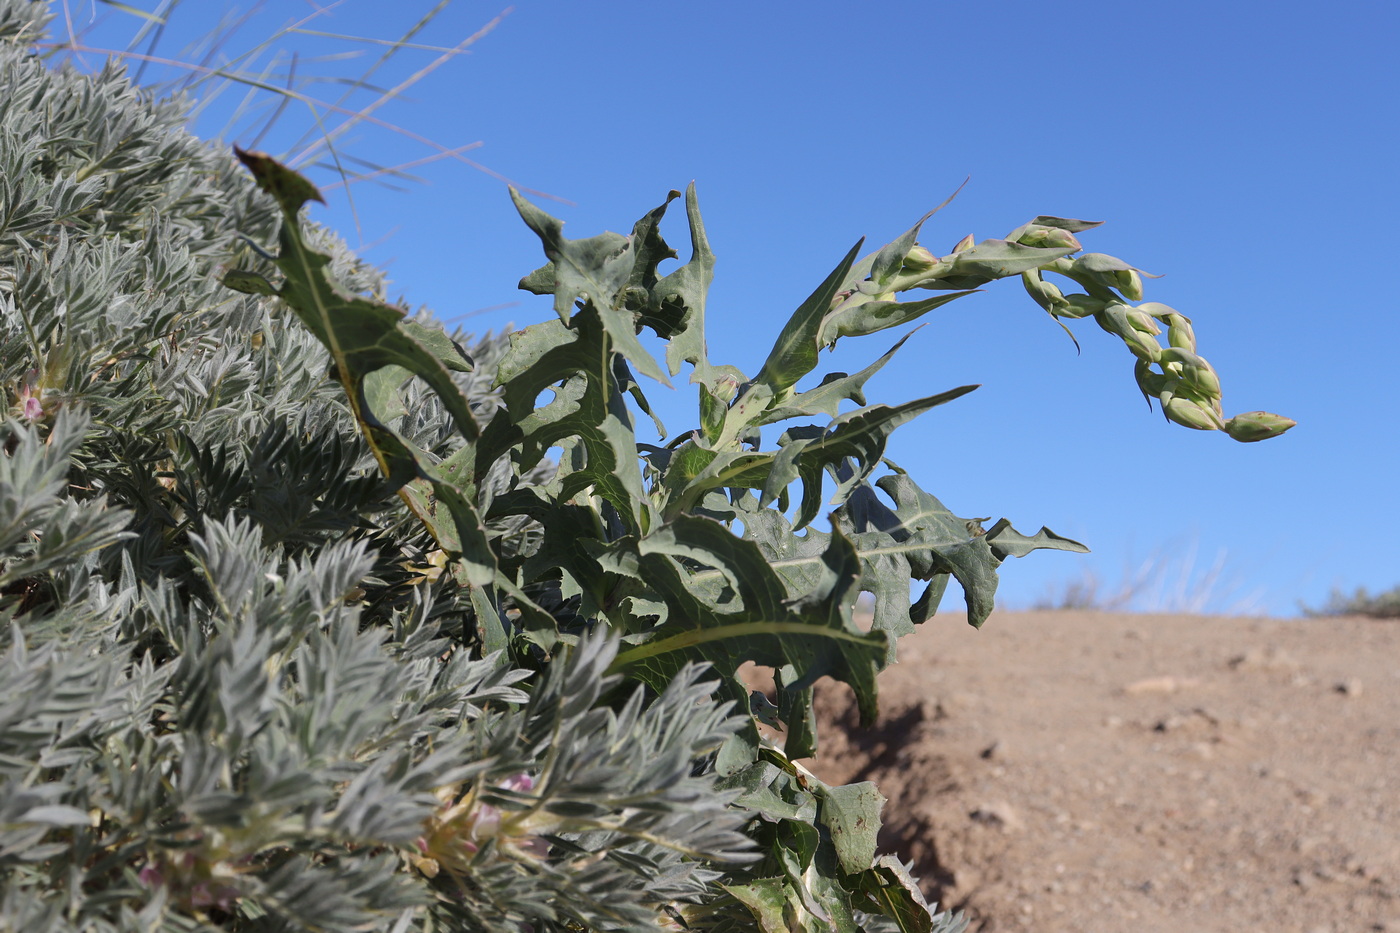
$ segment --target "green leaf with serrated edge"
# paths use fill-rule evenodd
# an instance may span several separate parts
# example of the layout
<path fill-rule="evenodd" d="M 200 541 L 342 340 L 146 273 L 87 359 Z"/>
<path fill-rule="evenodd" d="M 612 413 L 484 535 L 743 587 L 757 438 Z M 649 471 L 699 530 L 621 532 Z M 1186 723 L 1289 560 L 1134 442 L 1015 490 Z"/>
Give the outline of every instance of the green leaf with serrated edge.
<path fill-rule="evenodd" d="M 557 622 L 553 616 L 536 603 L 525 593 L 516 580 L 499 572 L 493 582 L 496 589 L 510 598 L 512 605 L 520 613 L 516 623 L 521 628 L 520 636 L 548 652 L 554 650 L 558 646 L 559 636 Z"/>
<path fill-rule="evenodd" d="M 820 348 L 818 341 L 822 322 L 863 244 L 861 239 L 848 253 L 827 278 L 793 314 L 777 338 L 755 382 L 770 388 L 775 396 L 781 397 L 782 393 L 815 368 Z"/>
<path fill-rule="evenodd" d="M 293 215 L 308 201 L 325 202 L 317 188 L 303 176 L 287 168 L 265 153 L 254 151 L 245 151 L 234 145 L 235 155 L 253 176 L 260 189 L 272 196 L 285 213 L 289 210 Z"/>
<path fill-rule="evenodd" d="M 780 491 L 800 475 L 809 488 L 816 488 L 805 497 L 795 526 L 800 529 L 816 518 L 820 508 L 818 494 L 823 470 L 849 458 L 859 466 L 838 488 L 834 500 L 838 504 L 853 487 L 879 464 L 889 437 L 896 428 L 932 408 L 960 397 L 974 390 L 978 386 L 964 386 L 898 406 L 873 405 L 838 417 L 822 435 L 792 441 L 780 451 L 763 489 L 759 507 L 765 507 L 775 499 Z"/>
<path fill-rule="evenodd" d="M 735 800 L 736 805 L 757 811 L 769 820 L 785 819 L 812 822 L 817 818 L 818 810 L 816 798 L 810 793 L 790 787 L 788 775 L 776 765 L 768 761 L 759 760 L 740 771 L 717 781 L 718 788 L 741 790 L 741 794 Z M 775 784 L 784 789 L 786 794 L 775 789 Z M 793 800 L 784 799 L 791 795 Z"/>
<path fill-rule="evenodd" d="M 581 594 L 580 614 L 591 617 L 603 614 L 610 609 L 608 595 L 615 582 L 615 576 L 605 571 L 599 559 L 609 550 L 624 549 L 630 546 L 627 542 L 608 542 L 599 539 L 600 517 L 591 506 L 556 502 L 540 514 L 538 520 L 542 527 L 542 536 L 538 549 L 523 562 L 522 572 L 525 579 L 544 579 L 555 569 L 567 574 L 580 584 Z"/>
<path fill-rule="evenodd" d="M 680 516 L 637 542 L 644 580 L 670 607 L 671 621 L 655 630 L 651 640 L 619 652 L 614 669 L 631 669 L 647 680 L 648 669 L 641 665 L 669 656 L 668 667 L 687 659 L 709 661 L 720 674 L 730 677 L 745 660 L 776 668 L 791 664 L 799 678 L 793 686 L 801 690 L 825 674 L 852 685 L 865 721 L 874 720 L 876 698 L 875 663 L 887 654 L 884 635 L 861 633 L 852 620 L 858 566 L 848 541 L 836 534 L 820 559 L 821 569 L 814 574 L 814 584 L 804 597 L 794 601 L 753 543 L 739 539 L 717 522 L 693 516 Z M 708 566 L 732 586 L 741 607 L 732 612 L 721 611 L 697 595 L 687 566 Z"/>
<path fill-rule="evenodd" d="M 417 321 L 405 319 L 401 323 L 401 329 L 408 333 L 421 345 L 426 348 L 449 370 L 466 373 L 473 371 L 474 365 L 468 353 L 439 325 L 428 325 Z"/>
<path fill-rule="evenodd" d="M 537 295 L 554 295 L 555 287 L 554 267 L 553 263 L 548 263 L 535 270 L 520 280 L 517 287 L 521 290 L 525 290 Z"/>
<path fill-rule="evenodd" d="M 547 257 L 554 266 L 554 307 L 563 322 L 570 321 L 575 302 L 581 301 L 594 308 L 615 349 L 646 375 L 665 385 L 670 385 L 667 375 L 638 339 L 632 313 L 625 307 L 623 292 L 631 275 L 636 258 L 632 239 L 611 232 L 581 240 L 569 240 L 562 235 L 562 222 L 535 207 L 511 187 L 511 196 L 522 218 L 540 239 Z"/>
<path fill-rule="evenodd" d="M 876 859 L 872 868 L 859 874 L 857 891 L 870 899 L 870 906 L 867 911 L 888 917 L 895 921 L 901 933 L 931 933 L 934 912 L 924 897 L 916 882 L 896 857 L 887 854 Z"/>
<path fill-rule="evenodd" d="M 841 869 L 848 874 L 855 874 L 871 868 L 876 852 L 876 836 L 881 825 L 880 812 L 886 800 L 871 781 L 853 784 L 828 787 L 821 799 L 819 820 L 829 831 Z"/>
<path fill-rule="evenodd" d="M 773 728 L 782 729 L 782 724 L 778 714 L 778 709 L 768 698 L 766 694 L 758 691 L 750 691 L 750 711 L 754 718 L 761 724 L 767 725 Z"/>
<path fill-rule="evenodd" d="M 505 451 L 518 446 L 517 464 L 522 471 L 536 466 L 549 448 L 577 436 L 586 459 L 580 467 L 561 459 L 555 478 L 559 489 L 579 489 L 590 485 L 618 511 L 633 532 L 645 532 L 652 520 L 638 460 L 633 417 L 596 311 L 591 304 L 575 314 L 569 326 L 554 320 L 511 334 L 510 348 L 500 362 L 497 381 L 503 390 L 503 404 L 483 433 L 476 469 L 479 478 Z M 538 396 L 551 389 L 555 397 L 541 408 L 536 407 Z"/>
<path fill-rule="evenodd" d="M 496 558 L 491 548 L 484 524 L 472 503 L 457 484 L 443 477 L 427 455 L 377 419 L 364 399 L 362 382 L 357 393 L 361 427 L 370 445 L 387 465 L 386 472 L 390 482 L 410 509 L 424 524 L 442 550 L 462 560 L 453 572 L 462 582 L 478 585 L 488 585 L 496 574 Z"/>
<path fill-rule="evenodd" d="M 656 301 L 653 290 L 659 281 L 658 265 L 665 260 L 677 258 L 677 253 L 666 242 L 660 233 L 659 226 L 671 202 L 681 196 L 680 191 L 670 190 L 664 203 L 650 211 L 634 224 L 631 236 L 636 258 L 627 286 L 626 301 L 639 326 L 652 328 L 659 337 L 666 339 L 687 326 L 685 309 L 676 302 L 662 304 Z"/>
<path fill-rule="evenodd" d="M 859 264 L 866 269 L 861 274 L 861 278 L 868 277 L 875 286 L 871 293 L 887 291 L 887 287 L 900 272 L 904 259 L 917 241 L 918 234 L 923 224 L 936 213 L 953 201 L 967 183 L 966 178 L 963 183 L 939 205 L 919 219 L 910 229 Z"/>
<path fill-rule="evenodd" d="M 284 218 L 279 235 L 280 253 L 275 263 L 285 278 L 277 293 L 327 348 L 350 394 L 364 374 L 387 365 L 400 365 L 419 376 L 435 391 L 465 438 L 475 440 L 479 433 L 467 399 L 440 358 L 441 344 L 424 345 L 410 328 L 404 328 L 404 311 L 377 300 L 345 293 L 330 275 L 330 257 L 311 248 L 301 236 L 298 212 L 307 200 L 322 200 L 311 183 L 263 154 L 234 149 L 240 160 L 252 171 L 261 188 L 278 200 Z"/>
<path fill-rule="evenodd" d="M 462 489 L 438 475 L 428 459 L 380 421 L 366 398 L 366 378 L 377 370 L 395 366 L 422 378 L 434 391 L 469 444 L 480 435 L 468 401 L 442 358 L 450 353 L 461 361 L 460 349 L 440 332 L 441 339 L 420 325 L 404 321 L 404 311 L 373 299 L 347 294 L 330 275 L 330 256 L 312 249 L 302 237 L 298 212 L 308 200 L 322 200 L 312 183 L 263 154 L 234 149 L 262 189 L 274 197 L 284 215 L 279 234 L 279 254 L 275 261 L 284 278 L 277 293 L 330 353 L 353 413 L 381 468 L 410 509 L 426 525 L 442 549 L 463 559 L 456 572 L 463 581 L 486 586 L 496 574 L 496 561 L 475 506 Z M 382 389 L 382 379 L 371 388 Z"/>
<path fill-rule="evenodd" d="M 651 290 L 656 306 L 674 306 L 680 310 L 683 327 L 678 326 L 669 340 L 666 352 L 667 367 L 672 374 L 679 373 L 682 362 L 689 362 L 695 369 L 696 379 L 713 389 L 712 377 L 705 344 L 705 312 L 707 293 L 713 279 L 715 257 L 710 247 L 699 208 L 695 184 L 691 182 L 686 191 L 686 207 L 692 250 L 691 258 L 686 264 L 663 277 Z M 740 376 L 738 382 L 747 381 Z"/>
<path fill-rule="evenodd" d="M 667 518 L 684 513 L 693 512 L 696 504 L 711 490 L 726 488 L 744 488 L 762 485 L 774 461 L 773 452 L 726 451 L 718 452 L 704 447 L 689 439 L 678 448 L 667 470 L 663 483 L 667 498 L 664 514 Z"/>
<path fill-rule="evenodd" d="M 761 748 L 758 761 L 724 779 L 726 786 L 745 790 L 742 800 L 753 800 L 766 816 L 755 837 L 769 854 L 769 862 L 780 868 L 791 888 L 787 921 L 794 924 L 818 922 L 820 930 L 844 928 L 842 917 L 850 917 L 851 908 L 888 915 L 909 930 L 928 930 L 932 914 L 907 873 L 893 857 L 874 858 L 874 839 L 879 827 L 878 794 L 870 784 L 835 787 L 823 783 L 775 748 Z M 809 802 L 815 802 L 822 816 L 815 820 L 805 809 Z M 802 816 L 788 817 L 786 812 L 802 803 Z M 814 832 L 814 822 L 826 828 L 826 833 Z"/>
<path fill-rule="evenodd" d="M 1089 553 L 1089 548 L 1081 543 L 1061 536 L 1043 526 L 1034 536 L 1026 536 L 1016 531 L 1007 519 L 1002 518 L 986 531 L 985 537 L 994 554 L 1000 561 L 1009 556 L 1022 557 L 1037 549 L 1049 549 L 1085 553 Z"/>
<path fill-rule="evenodd" d="M 613 375 L 618 384 L 633 399 L 639 410 L 650 418 L 658 434 L 658 439 L 664 439 L 667 435 L 664 424 L 655 412 L 636 379 L 632 375 L 623 357 L 619 354 L 614 357 Z"/>
<path fill-rule="evenodd" d="M 867 485 L 852 495 L 838 514 L 838 523 L 849 531 L 861 552 L 878 558 L 887 571 L 902 567 L 907 579 L 928 579 L 937 573 L 951 573 L 962 585 L 967 603 L 969 623 L 978 628 L 992 611 L 997 583 L 996 570 L 1000 563 L 983 536 L 969 529 L 969 520 L 952 515 L 936 498 L 922 490 L 903 472 L 883 476 L 876 484 L 896 505 L 890 510 Z"/>
<path fill-rule="evenodd" d="M 910 322 L 926 313 L 961 297 L 977 293 L 976 289 L 954 292 L 925 299 L 904 302 L 893 300 L 872 300 L 843 307 L 828 317 L 822 324 L 819 340 L 822 347 L 833 347 L 841 337 L 863 336 Z"/>
<path fill-rule="evenodd" d="M 720 886 L 751 911 L 762 933 L 792 933 L 787 920 L 788 887 L 782 879 L 770 878 L 739 884 L 729 884 Z"/>
<path fill-rule="evenodd" d="M 818 751 L 818 740 L 816 714 L 813 708 L 814 692 L 811 687 L 793 687 L 788 685 L 797 679 L 795 670 L 789 665 L 775 671 L 775 685 L 778 702 L 779 715 L 786 725 L 784 747 L 785 754 L 794 759 L 815 757 Z"/>
<path fill-rule="evenodd" d="M 919 328 L 900 338 L 885 354 L 856 374 L 834 373 L 828 374 L 819 385 L 810 390 L 790 396 L 777 406 L 767 411 L 757 423 L 761 425 L 774 423 L 796 417 L 824 415 L 834 419 L 840 412 L 840 403 L 847 399 L 863 407 L 867 404 L 863 391 L 864 384 L 889 361 L 892 357 Z"/>

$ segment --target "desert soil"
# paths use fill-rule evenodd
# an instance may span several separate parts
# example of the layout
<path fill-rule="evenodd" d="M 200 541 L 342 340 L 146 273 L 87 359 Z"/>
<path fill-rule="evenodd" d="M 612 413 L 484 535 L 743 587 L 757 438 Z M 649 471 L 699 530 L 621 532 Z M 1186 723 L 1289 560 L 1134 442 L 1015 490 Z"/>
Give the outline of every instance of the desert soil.
<path fill-rule="evenodd" d="M 818 690 L 818 707 L 827 725 L 814 771 L 830 782 L 873 780 L 888 798 L 881 842 L 915 864 L 929 894 L 973 917 L 972 930 L 1117 933 L 1285 931 L 1303 933 L 1400 932 L 1400 623 L 1362 619 L 1288 620 L 1133 615 L 1069 611 L 995 614 L 979 632 L 945 612 L 901 643 L 899 663 L 880 676 L 881 718 L 873 730 L 858 729 L 845 687 L 828 683 Z"/>

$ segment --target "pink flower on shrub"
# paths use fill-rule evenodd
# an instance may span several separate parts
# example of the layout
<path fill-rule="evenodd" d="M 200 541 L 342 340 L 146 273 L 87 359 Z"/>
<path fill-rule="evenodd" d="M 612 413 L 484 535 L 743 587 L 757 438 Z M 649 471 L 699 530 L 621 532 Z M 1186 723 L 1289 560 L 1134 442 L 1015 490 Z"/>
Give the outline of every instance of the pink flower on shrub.
<path fill-rule="evenodd" d="M 158 856 L 150 860 L 138 871 L 138 880 L 150 890 L 164 888 L 176 904 L 201 910 L 215 908 L 227 912 L 231 911 L 240 896 L 238 888 L 224 882 L 219 877 L 232 878 L 235 872 L 228 863 L 221 861 L 208 862 L 187 851 L 176 860 Z"/>
<path fill-rule="evenodd" d="M 467 874 L 471 859 L 488 840 L 495 840 L 499 848 L 543 860 L 549 853 L 549 842 L 531 830 L 540 830 L 542 821 L 538 814 L 503 809 L 480 800 L 474 788 L 458 797 L 454 788 L 443 788 L 437 793 L 443 805 L 428 821 L 426 834 L 417 840 L 418 855 L 410 860 L 427 877 L 434 877 L 443 869 L 458 874 Z M 517 773 L 496 784 L 499 789 L 522 794 L 533 791 L 535 780 L 527 773 Z"/>

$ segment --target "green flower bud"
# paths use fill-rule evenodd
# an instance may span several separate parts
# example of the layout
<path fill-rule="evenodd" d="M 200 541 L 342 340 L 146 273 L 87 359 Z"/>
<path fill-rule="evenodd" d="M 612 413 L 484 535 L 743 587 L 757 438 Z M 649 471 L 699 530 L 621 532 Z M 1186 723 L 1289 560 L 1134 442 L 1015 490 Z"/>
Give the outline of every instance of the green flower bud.
<path fill-rule="evenodd" d="M 851 289 L 847 289 L 839 292 L 833 296 L 828 310 L 834 310 L 854 294 L 855 290 Z"/>
<path fill-rule="evenodd" d="M 1161 330 L 1156 321 L 1150 314 L 1138 308 L 1131 308 L 1126 312 L 1129 321 L 1135 329 L 1141 332 L 1155 336 L 1160 334 Z"/>
<path fill-rule="evenodd" d="M 1150 362 L 1139 359 L 1135 361 L 1134 374 L 1135 379 L 1145 398 L 1149 399 L 1149 408 L 1151 407 L 1150 400 L 1161 395 L 1167 387 L 1167 376 L 1152 370 Z"/>
<path fill-rule="evenodd" d="M 1131 352 L 1140 359 L 1152 362 L 1159 361 L 1162 349 L 1154 337 L 1130 328 L 1128 335 L 1120 335 Z"/>
<path fill-rule="evenodd" d="M 1225 428 L 1225 422 L 1209 407 L 1189 398 L 1175 394 L 1164 403 L 1164 413 L 1169 420 L 1186 427 L 1198 430 L 1217 430 Z"/>
<path fill-rule="evenodd" d="M 1060 312 L 1065 316 L 1076 318 L 1081 318 L 1096 314 L 1104 309 L 1107 305 L 1106 301 L 1081 293 L 1075 293 L 1065 296 L 1066 308 Z"/>
<path fill-rule="evenodd" d="M 715 398 L 725 403 L 732 402 L 737 395 L 739 382 L 733 375 L 723 374 L 716 379 L 711 391 Z"/>
<path fill-rule="evenodd" d="M 954 254 L 959 253 L 971 248 L 975 243 L 973 234 L 969 233 L 956 244 L 951 251 Z"/>
<path fill-rule="evenodd" d="M 1140 331 L 1131 324 L 1128 313 L 1131 309 L 1120 303 L 1112 303 L 1094 315 L 1096 322 L 1106 331 L 1120 337 L 1132 352 L 1141 359 L 1157 363 L 1162 357 L 1162 349 L 1153 336 Z"/>
<path fill-rule="evenodd" d="M 1190 319 L 1178 313 L 1171 313 L 1165 318 L 1168 325 L 1168 340 L 1171 347 L 1195 351 L 1196 347 L 1196 340 Z"/>
<path fill-rule="evenodd" d="M 1161 351 L 1161 359 L 1167 369 L 1177 372 L 1184 384 L 1193 389 L 1198 396 L 1208 399 L 1220 399 L 1221 389 L 1217 373 L 1207 361 L 1190 350 L 1174 347 L 1170 347 Z"/>
<path fill-rule="evenodd" d="M 1143 296 L 1143 287 L 1140 274 L 1135 270 L 1119 270 L 1113 273 L 1116 286 L 1123 296 L 1132 301 L 1140 301 Z"/>
<path fill-rule="evenodd" d="M 1075 250 L 1083 249 L 1080 243 L 1070 231 L 1059 228 L 1030 224 L 1017 240 L 1020 244 L 1033 247 L 1048 248 L 1071 248 Z"/>
<path fill-rule="evenodd" d="M 1285 417 L 1262 411 L 1254 411 L 1237 415 L 1225 422 L 1224 429 L 1231 438 L 1241 442 L 1255 442 L 1278 436 L 1295 426 L 1296 422 Z"/>
<path fill-rule="evenodd" d="M 936 257 L 926 248 L 916 244 L 902 260 L 902 271 L 920 272 L 931 269 L 937 261 Z"/>
<path fill-rule="evenodd" d="M 1067 304 L 1061 291 L 1054 283 L 1046 281 L 1042 278 L 1038 270 L 1025 271 L 1021 276 L 1023 285 L 1030 296 L 1044 309 L 1052 314 L 1059 314 L 1061 308 Z"/>
<path fill-rule="evenodd" d="M 1204 367 L 1187 366 L 1183 373 L 1183 382 L 1193 389 L 1200 395 L 1207 398 L 1217 400 L 1221 398 L 1221 388 L 1218 376 L 1212 367 L 1208 364 Z"/>

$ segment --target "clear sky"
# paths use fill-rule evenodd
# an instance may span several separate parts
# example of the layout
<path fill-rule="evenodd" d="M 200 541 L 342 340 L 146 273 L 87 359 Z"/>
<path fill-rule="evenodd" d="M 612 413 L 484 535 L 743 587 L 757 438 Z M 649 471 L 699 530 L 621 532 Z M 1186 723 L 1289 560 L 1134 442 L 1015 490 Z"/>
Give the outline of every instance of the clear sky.
<path fill-rule="evenodd" d="M 926 225 L 923 242 L 944 254 L 964 235 L 1001 236 L 1039 213 L 1107 221 L 1081 237 L 1088 250 L 1111 253 L 1165 278 L 1148 281 L 1146 295 L 1193 318 L 1201 352 L 1221 374 L 1226 415 L 1265 408 L 1300 422 L 1286 437 L 1252 445 L 1167 424 L 1138 394 L 1128 350 L 1089 320 L 1077 322 L 1082 355 L 1012 278 L 937 311 L 867 389 L 871 401 L 896 403 L 975 381 L 983 388 L 897 431 L 888 454 L 960 516 L 1007 516 L 1028 534 L 1042 524 L 1091 546 L 1093 555 L 1038 552 L 1002 567 L 1001 604 L 1024 608 L 1089 572 L 1111 586 L 1146 560 L 1163 571 L 1139 606 L 1292 613 L 1324 602 L 1331 588 L 1384 590 L 1400 582 L 1400 494 L 1397 490 L 1397 125 L 1400 79 L 1394 64 L 1400 5 L 1372 2 L 995 3 L 891 2 L 580 2 L 520 0 L 492 31 L 375 115 L 449 148 L 480 141 L 469 157 L 518 183 L 573 203 L 535 201 L 567 222 L 567 236 L 623 231 L 673 189 L 696 180 L 718 266 L 708 316 L 711 359 L 755 372 L 785 319 L 862 234 L 872 249 L 894 238 L 971 176 L 958 199 Z M 517 218 L 501 180 L 446 158 L 413 170 L 425 182 L 392 188 L 355 184 L 353 217 L 343 188 L 326 192 L 332 207 L 316 213 L 390 271 L 394 293 L 446 320 L 516 301 L 463 322 L 480 331 L 549 317 L 549 301 L 516 290 L 517 279 L 543 262 L 538 242 Z M 435 5 L 429 0 L 346 0 L 306 25 L 330 32 L 395 39 Z M 341 151 L 381 165 L 423 159 L 435 150 L 379 127 L 361 125 L 340 143 Z M 500 13 L 503 5 L 456 0 L 415 41 L 454 46 Z M 139 20 L 71 0 L 74 25 L 92 46 L 125 47 Z M 202 0 L 176 8 L 158 51 L 172 56 L 215 23 L 226 4 Z M 310 62 L 313 54 L 375 47 L 293 35 L 277 46 L 301 51 L 297 74 L 357 74 L 369 60 Z M 304 2 L 273 0 L 222 51 L 237 52 L 315 8 Z M 856 369 L 886 350 L 899 333 L 845 341 L 827 368 Z M 676 393 L 650 388 L 672 432 L 691 427 L 694 399 L 681 377 Z M 304 108 L 290 107 L 261 146 L 277 154 L 312 123 Z M 202 135 L 217 135 L 242 91 L 228 90 L 198 121 Z M 419 51 L 376 76 L 390 86 L 436 57 Z M 666 234 L 686 253 L 682 211 Z M 253 143 L 252 119 L 234 127 L 233 139 Z M 302 88 L 330 100 L 338 86 Z"/>

